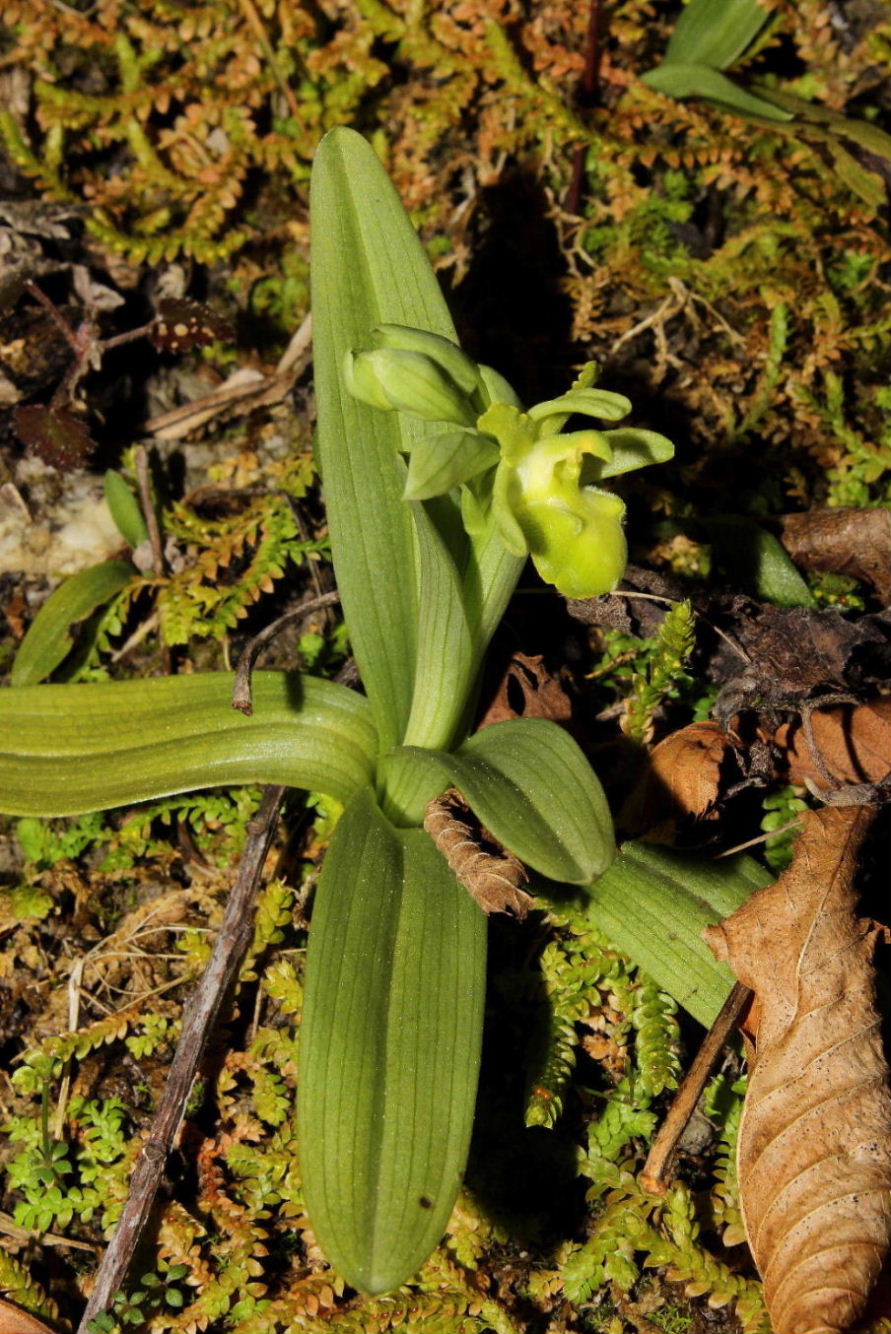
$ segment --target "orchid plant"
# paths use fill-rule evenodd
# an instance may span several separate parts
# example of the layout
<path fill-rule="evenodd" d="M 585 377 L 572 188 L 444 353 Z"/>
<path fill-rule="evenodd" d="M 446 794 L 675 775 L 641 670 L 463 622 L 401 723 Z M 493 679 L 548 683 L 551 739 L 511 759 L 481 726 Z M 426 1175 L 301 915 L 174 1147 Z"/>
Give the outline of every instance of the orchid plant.
<path fill-rule="evenodd" d="M 478 1077 L 486 970 L 486 919 L 421 825 L 428 802 L 454 786 L 495 839 L 542 878 L 584 887 L 600 877 L 615 856 L 611 821 L 600 783 L 576 743 L 555 722 L 521 718 L 471 733 L 476 688 L 485 651 L 530 554 L 543 578 L 573 597 L 612 589 L 625 568 L 624 502 L 604 485 L 620 473 L 671 457 L 672 444 L 654 432 L 625 427 L 564 429 L 573 416 L 612 425 L 631 411 L 628 399 L 597 387 L 589 366 L 565 396 L 525 409 L 505 379 L 462 352 L 434 274 L 385 171 L 360 135 L 338 128 L 319 147 L 312 179 L 313 310 L 319 456 L 338 588 L 365 694 L 300 673 L 256 672 L 250 717 L 231 709 L 232 676 L 226 672 L 84 685 L 21 685 L 0 693 L 0 719 L 7 750 L 0 760 L 0 810 L 46 816 L 80 813 L 217 784 L 272 782 L 325 792 L 345 805 L 324 862 L 313 907 L 301 1033 L 298 1111 L 305 1206 L 326 1255 L 352 1285 L 371 1294 L 397 1287 L 421 1265 L 446 1228 L 466 1160 Z"/>

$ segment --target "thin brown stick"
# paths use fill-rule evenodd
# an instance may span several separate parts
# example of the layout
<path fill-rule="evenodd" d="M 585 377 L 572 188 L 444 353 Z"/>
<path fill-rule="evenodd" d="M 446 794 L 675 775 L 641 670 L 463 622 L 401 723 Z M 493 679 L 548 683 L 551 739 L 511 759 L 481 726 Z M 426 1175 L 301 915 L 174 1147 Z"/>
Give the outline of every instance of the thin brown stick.
<path fill-rule="evenodd" d="M 578 89 L 577 100 L 582 106 L 591 107 L 596 106 L 600 99 L 601 30 L 602 10 L 601 0 L 589 0 L 589 11 L 585 45 L 584 66 Z M 564 204 L 565 211 L 572 215 L 578 215 L 580 211 L 583 186 L 585 161 L 589 144 L 580 144 L 575 148 L 571 183 Z"/>
<path fill-rule="evenodd" d="M 160 528 L 153 500 L 147 450 L 144 445 L 139 445 L 135 454 L 136 472 L 141 504 L 148 531 L 154 569 L 156 575 L 163 575 L 165 571 L 165 563 Z"/>
<path fill-rule="evenodd" d="M 276 54 L 259 13 L 252 0 L 239 0 L 242 9 L 259 42 L 281 92 L 288 106 L 291 117 L 301 126 L 302 121 L 300 108 L 295 95 L 283 74 L 278 62 Z"/>
<path fill-rule="evenodd" d="M 210 960 L 183 1017 L 182 1035 L 168 1073 L 166 1086 L 148 1139 L 137 1159 L 131 1179 L 130 1192 L 114 1234 L 97 1271 L 94 1286 L 76 1334 L 87 1334 L 87 1326 L 98 1313 L 108 1309 L 124 1282 L 135 1251 L 149 1219 L 168 1156 L 184 1116 L 186 1105 L 207 1040 L 248 948 L 254 928 L 254 904 L 263 866 L 275 832 L 277 810 L 285 790 L 283 786 L 267 785 L 260 808 L 248 825 L 248 839 Z"/>
<path fill-rule="evenodd" d="M 640 1182 L 644 1189 L 653 1194 L 665 1194 L 669 1188 L 675 1158 L 679 1142 L 726 1043 L 737 1024 L 752 994 L 749 988 L 737 981 L 707 1034 L 695 1058 L 680 1085 L 665 1119 L 654 1140 L 640 1176 Z"/>
<path fill-rule="evenodd" d="M 32 280 L 28 279 L 23 285 L 24 289 L 44 308 L 66 340 L 77 357 L 82 354 L 82 348 L 76 334 L 55 304 Z"/>
<path fill-rule="evenodd" d="M 316 611 L 333 605 L 339 601 L 339 592 L 333 591 L 307 601 L 281 616 L 248 641 L 242 651 L 237 664 L 233 691 L 232 706 L 249 717 L 253 713 L 251 679 L 255 662 L 263 647 L 293 621 L 302 619 Z"/>
<path fill-rule="evenodd" d="M 137 483 L 142 511 L 146 524 L 152 556 L 152 566 L 156 575 L 162 577 L 167 572 L 161 531 L 153 498 L 148 453 L 145 445 L 139 445 L 135 452 L 135 463 Z M 162 635 L 162 658 L 165 674 L 174 675 L 176 668 L 174 652 L 170 644 L 166 643 Z"/>
<path fill-rule="evenodd" d="M 310 353 L 312 327 L 311 316 L 307 315 L 292 337 L 275 370 L 271 375 L 258 375 L 247 383 L 223 384 L 207 395 L 177 407 L 150 420 L 146 425 L 147 430 L 165 440 L 179 439 L 211 420 L 222 411 L 241 403 L 245 412 L 261 405 L 280 401 L 290 390 Z"/>

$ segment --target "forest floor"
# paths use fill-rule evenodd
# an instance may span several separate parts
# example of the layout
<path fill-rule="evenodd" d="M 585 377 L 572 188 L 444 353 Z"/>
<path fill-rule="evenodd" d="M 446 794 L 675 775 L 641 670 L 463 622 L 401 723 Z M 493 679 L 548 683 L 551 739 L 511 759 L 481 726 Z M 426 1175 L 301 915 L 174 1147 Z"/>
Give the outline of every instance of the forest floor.
<path fill-rule="evenodd" d="M 803 99 L 782 121 L 668 93 L 640 80 L 663 60 L 678 8 L 661 0 L 616 0 L 616 4 L 349 0 L 58 5 L 52 0 L 11 0 L 0 29 L 0 516 L 0 670 L 7 674 L 31 622 L 60 581 L 104 561 L 132 561 L 129 575 L 74 615 L 74 645 L 51 664 L 52 680 L 85 682 L 233 667 L 246 641 L 278 616 L 335 589 L 316 463 L 309 311 L 308 175 L 317 140 L 333 124 L 352 123 L 376 146 L 437 268 L 466 351 L 501 371 L 530 403 L 563 392 L 585 361 L 600 363 L 602 385 L 632 399 L 635 422 L 672 438 L 676 457 L 625 484 L 631 563 L 616 594 L 568 601 L 527 571 L 493 646 L 481 694 L 480 717 L 547 716 L 569 727 L 603 780 L 621 840 L 641 839 L 709 861 L 745 849 L 769 878 L 793 871 L 802 813 L 876 806 L 877 814 L 852 864 L 865 917 L 879 915 L 886 860 L 891 573 L 887 161 L 878 150 L 889 38 L 885 9 L 871 0 L 770 0 L 747 48 L 724 63 L 735 85 Z M 302 1209 L 294 1114 L 303 959 L 315 877 L 338 810 L 333 802 L 289 794 L 239 987 L 206 1059 L 118 1327 L 155 1334 L 406 1331 L 417 1334 L 752 1334 L 770 1329 L 741 1218 L 735 1152 L 747 1074 L 741 1039 L 729 1042 L 682 1140 L 675 1184 L 658 1198 L 639 1183 L 649 1144 L 705 1032 L 699 1022 L 591 920 L 558 906 L 492 922 L 484 1062 L 470 1166 L 447 1237 L 411 1284 L 383 1297 L 361 1298 L 327 1267 Z M 67 820 L 5 819 L 0 847 L 0 1332 L 75 1329 L 180 1033 L 182 1009 L 206 961 L 261 790 L 220 788 Z M 333 677 L 349 663 L 350 646 L 335 602 L 291 620 L 262 663 Z M 891 1331 L 880 1295 L 855 1328 Z M 131 523 L 141 505 L 158 527 L 143 543 Z"/>

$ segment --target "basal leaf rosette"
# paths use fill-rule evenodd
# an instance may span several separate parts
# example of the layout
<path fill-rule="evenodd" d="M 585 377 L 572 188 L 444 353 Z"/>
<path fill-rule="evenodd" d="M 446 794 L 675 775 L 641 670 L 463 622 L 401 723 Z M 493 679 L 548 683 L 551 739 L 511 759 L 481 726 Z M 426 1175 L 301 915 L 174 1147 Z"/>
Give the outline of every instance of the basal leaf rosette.
<path fill-rule="evenodd" d="M 493 523 L 508 551 L 518 556 L 530 555 L 541 577 L 569 597 L 589 597 L 610 591 L 621 579 L 627 560 L 624 500 L 601 485 L 608 478 L 673 457 L 673 443 L 656 432 L 636 428 L 563 430 L 572 415 L 614 422 L 626 417 L 632 405 L 625 396 L 595 387 L 597 367 L 590 363 L 566 395 L 537 404 L 526 413 L 508 382 L 491 368 L 474 363 L 456 344 L 437 335 L 396 325 L 382 325 L 372 331 L 375 348 L 348 352 L 344 367 L 344 383 L 351 394 L 378 409 L 403 412 L 443 426 L 442 432 L 426 437 L 410 454 L 405 499 L 422 501 L 460 486 L 464 524 L 472 534 Z"/>

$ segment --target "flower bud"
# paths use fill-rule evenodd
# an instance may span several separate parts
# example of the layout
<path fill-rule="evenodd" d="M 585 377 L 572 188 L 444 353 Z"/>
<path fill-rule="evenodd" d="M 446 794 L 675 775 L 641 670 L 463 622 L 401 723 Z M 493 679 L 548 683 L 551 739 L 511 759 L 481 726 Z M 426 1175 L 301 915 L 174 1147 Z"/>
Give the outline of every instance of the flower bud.
<path fill-rule="evenodd" d="M 448 422 L 467 427 L 475 426 L 477 414 L 468 396 L 439 364 L 423 353 L 403 349 L 381 348 L 369 351 L 346 352 L 343 369 L 345 387 L 354 397 L 374 407 L 386 410 L 400 410 L 427 421 Z"/>
<path fill-rule="evenodd" d="M 471 395 L 480 387 L 480 374 L 476 364 L 458 345 L 446 338 L 428 331 L 396 324 L 380 324 L 372 332 L 375 343 L 379 347 L 416 352 L 423 354 L 439 365 L 461 390 Z"/>

